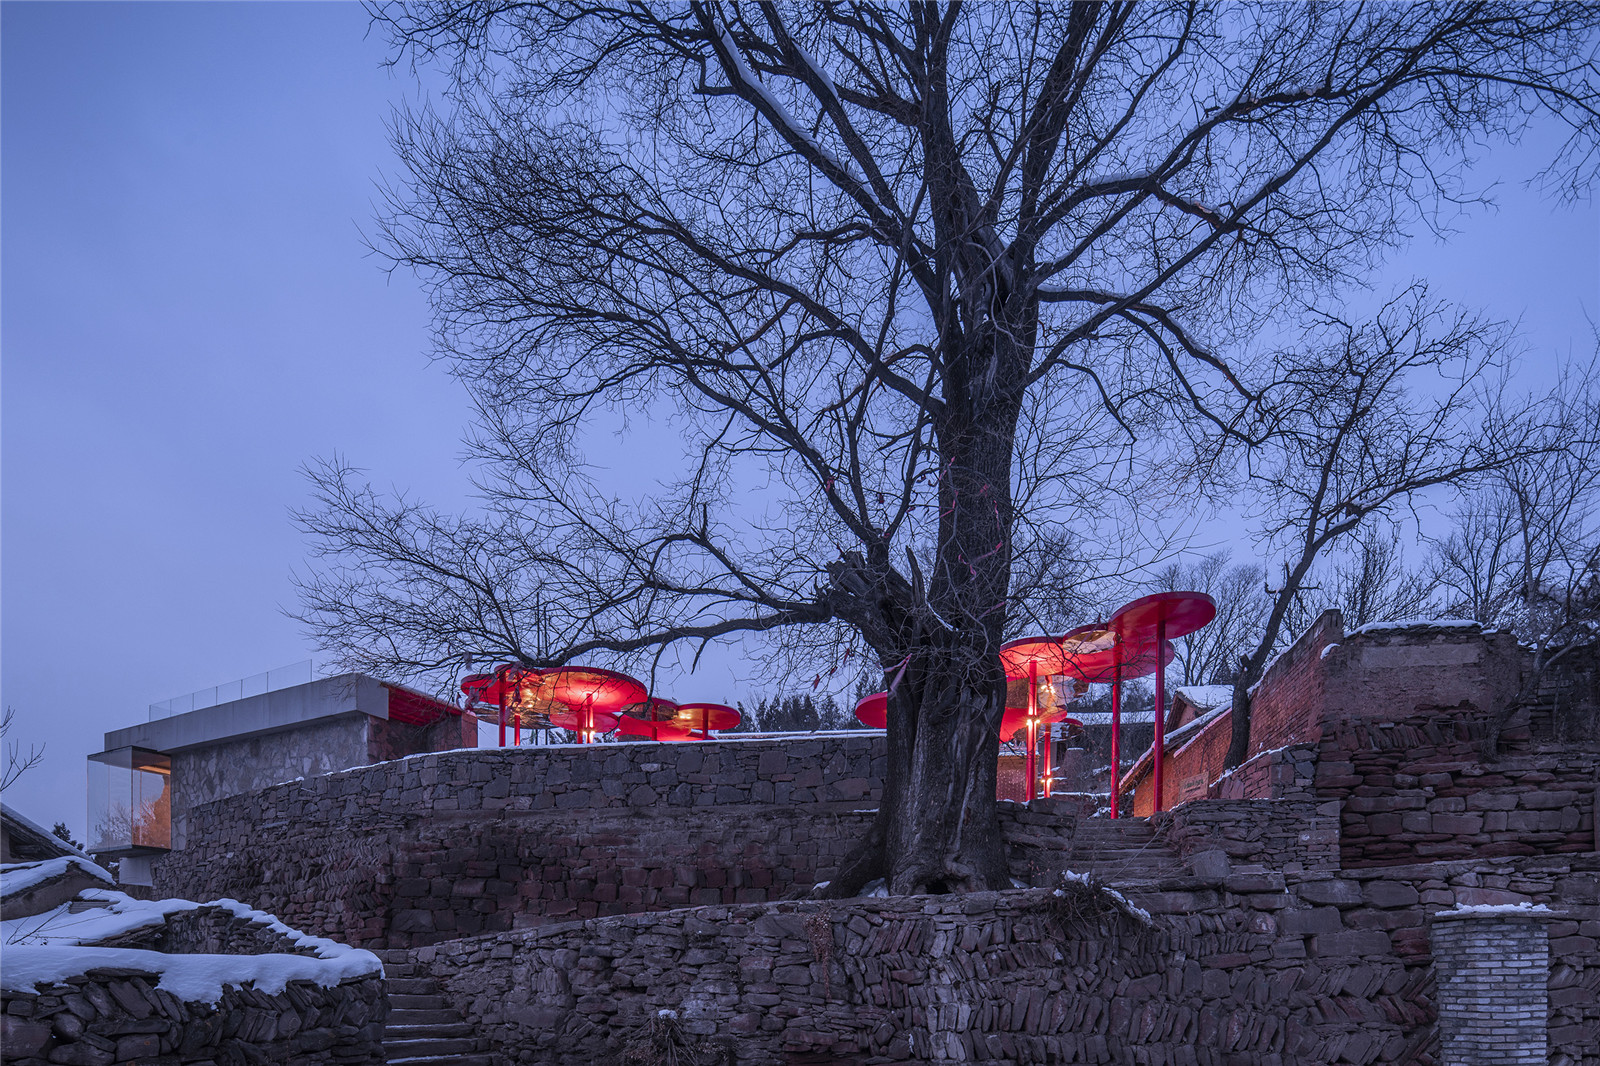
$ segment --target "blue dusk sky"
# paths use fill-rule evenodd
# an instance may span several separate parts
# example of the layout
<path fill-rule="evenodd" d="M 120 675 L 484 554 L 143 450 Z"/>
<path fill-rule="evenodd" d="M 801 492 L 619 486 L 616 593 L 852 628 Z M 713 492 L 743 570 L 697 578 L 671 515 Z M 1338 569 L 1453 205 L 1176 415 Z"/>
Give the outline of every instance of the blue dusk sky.
<path fill-rule="evenodd" d="M 0 695 L 18 714 L 11 741 L 46 747 L 44 760 L 4 797 L 34 820 L 85 830 L 84 756 L 100 749 L 103 732 L 144 719 L 149 703 L 316 656 L 284 609 L 295 602 L 289 573 L 304 562 L 305 546 L 286 513 L 307 498 L 299 467 L 313 457 L 342 452 L 374 478 L 452 510 L 467 506 L 469 487 L 458 457 L 470 410 L 461 389 L 429 358 L 428 306 L 410 275 L 389 276 L 363 246 L 380 178 L 397 170 L 384 128 L 392 106 L 422 93 L 410 72 L 383 69 L 386 45 L 357 4 L 48 4 L 12 2 L 0 5 L 0 536 Z M 1437 294 L 1521 323 L 1534 374 L 1563 354 L 1592 348 L 1587 315 L 1600 314 L 1600 220 L 1592 203 L 1562 206 L 1522 186 L 1548 153 L 1555 130 L 1541 129 L 1523 147 L 1495 151 L 1478 174 L 1501 183 L 1499 211 L 1471 215 L 1447 247 L 1425 236 L 1394 261 L 1379 287 L 1427 276 Z M 717 699 L 737 696 L 734 668 L 720 663 L 696 688 Z"/>

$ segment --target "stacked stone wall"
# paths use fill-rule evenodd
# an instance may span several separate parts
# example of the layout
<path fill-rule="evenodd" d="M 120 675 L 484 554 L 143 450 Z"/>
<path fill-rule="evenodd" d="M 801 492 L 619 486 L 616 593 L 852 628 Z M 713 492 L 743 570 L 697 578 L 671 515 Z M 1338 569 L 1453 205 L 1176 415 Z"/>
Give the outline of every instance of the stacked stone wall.
<path fill-rule="evenodd" d="M 1351 872 L 1228 869 L 1126 889 L 1130 902 L 1150 913 L 1152 926 L 1114 915 L 1097 920 L 1044 889 L 954 897 L 918 897 L 711 907 L 601 919 L 437 944 L 412 953 L 439 978 L 455 1004 L 509 1061 L 577 1065 L 613 1059 L 659 1011 L 671 1010 L 690 1037 L 726 1044 L 742 1065 L 962 1061 L 972 1063 L 1155 1063 L 1248 1066 L 1440 1062 L 1429 914 L 1469 902 L 1544 902 L 1561 911 L 1550 927 L 1550 1062 L 1566 1066 L 1600 1064 L 1600 952 L 1599 868 L 1593 858 L 1511 858 Z"/>
<path fill-rule="evenodd" d="M 1541 749 L 1530 746 L 1525 720 L 1514 720 L 1501 739 L 1512 751 L 1491 763 L 1481 756 L 1484 739 L 1495 726 L 1489 716 L 1466 711 L 1414 715 L 1390 722 L 1349 722 L 1333 730 L 1324 738 L 1316 771 L 1317 796 L 1342 801 L 1341 847 L 1344 866 L 1352 868 L 1474 856 L 1592 853 L 1597 847 L 1594 818 L 1600 778 L 1600 752 L 1567 749 Z"/>
<path fill-rule="evenodd" d="M 1249 799 L 1315 799 L 1315 773 L 1318 756 L 1318 745 L 1308 743 L 1292 745 L 1260 753 L 1247 760 L 1232 772 L 1222 774 L 1211 785 L 1208 791 L 1209 798 L 1230 800 Z"/>
<path fill-rule="evenodd" d="M 5 990 L 0 1008 L 0 1044 L 5 1062 L 28 1066 L 65 1063 L 74 1066 L 111 1066 L 118 1063 L 215 1064 L 311 1066 L 383 1064 L 382 1037 L 387 1005 L 381 976 L 352 979 L 328 988 L 304 981 L 290 982 L 276 995 L 250 988 L 225 987 L 217 1004 L 185 1002 L 157 987 L 160 975 L 124 970 L 98 970 L 31 993 Z"/>
<path fill-rule="evenodd" d="M 239 898 L 307 931 L 365 946 L 406 946 L 547 922 L 717 902 L 758 902 L 831 877 L 839 861 L 866 830 L 880 794 L 884 763 L 882 736 L 466 750 L 419 756 L 273 787 L 204 805 L 191 812 L 187 846 L 155 863 L 156 891 L 162 895 Z"/>

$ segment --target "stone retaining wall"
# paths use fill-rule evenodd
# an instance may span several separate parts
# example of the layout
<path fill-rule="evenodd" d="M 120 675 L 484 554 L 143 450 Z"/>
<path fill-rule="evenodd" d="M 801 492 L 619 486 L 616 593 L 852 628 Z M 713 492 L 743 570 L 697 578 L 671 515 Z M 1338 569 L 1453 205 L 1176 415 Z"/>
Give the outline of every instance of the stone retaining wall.
<path fill-rule="evenodd" d="M 1498 859 L 1352 872 L 1310 871 L 1298 874 L 1230 869 L 1130 889 L 1129 899 L 1152 915 L 1153 928 L 1119 916 L 1088 918 L 1043 889 L 988 894 L 706 907 L 601 919 L 443 943 L 413 951 L 472 1024 L 510 1062 L 583 1065 L 613 1060 L 657 1012 L 670 1009 L 690 1036 L 727 1044 L 744 1066 L 808 1063 L 864 1064 L 900 1061 L 1169 1063 L 1244 1066 L 1440 1062 L 1427 915 L 1459 903 L 1526 900 L 1551 903 L 1563 913 L 1550 927 L 1550 1062 L 1564 1066 L 1600 1065 L 1599 863 L 1587 856 Z"/>
<path fill-rule="evenodd" d="M 1317 796 L 1342 801 L 1342 858 L 1346 868 L 1475 856 L 1589 853 L 1597 849 L 1595 822 L 1596 794 L 1600 786 L 1600 752 L 1573 750 L 1536 750 L 1528 744 L 1525 719 L 1505 735 L 1515 750 L 1490 764 L 1481 759 L 1480 746 L 1493 724 L 1487 716 L 1471 712 L 1437 712 L 1386 722 L 1349 723 L 1325 736 L 1316 772 Z"/>
<path fill-rule="evenodd" d="M 158 975 L 128 971 L 98 970 L 34 994 L 6 991 L 0 1009 L 0 1040 L 5 1062 L 26 1065 L 110 1066 L 115 1063 L 212 1064 L 260 1066 L 265 1063 L 311 1066 L 384 1063 L 382 1036 L 387 1007 L 381 976 L 369 976 L 326 988 L 311 982 L 289 982 L 278 995 L 247 988 L 224 988 L 219 1004 L 187 1003 L 156 987 Z"/>
<path fill-rule="evenodd" d="M 197 807 L 190 812 L 187 845 L 154 864 L 157 893 L 192 898 L 234 897 L 279 916 L 294 927 L 362 946 L 406 946 L 557 921 L 718 902 L 760 902 L 832 877 L 839 861 L 866 829 L 880 793 L 884 759 L 881 734 L 807 739 L 466 750 L 419 756 L 273 787 Z"/>

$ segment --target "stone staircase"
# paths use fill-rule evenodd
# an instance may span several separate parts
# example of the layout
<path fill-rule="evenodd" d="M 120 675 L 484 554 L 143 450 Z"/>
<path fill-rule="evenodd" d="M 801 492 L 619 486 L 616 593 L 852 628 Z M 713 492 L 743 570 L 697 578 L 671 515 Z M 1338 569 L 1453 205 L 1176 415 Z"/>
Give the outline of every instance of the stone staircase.
<path fill-rule="evenodd" d="M 487 1041 L 474 1035 L 471 1028 L 443 994 L 435 978 L 422 972 L 405 949 L 375 950 L 385 965 L 390 1009 L 384 1034 L 384 1049 L 390 1066 L 494 1066 L 494 1060 L 487 1047 Z"/>
<path fill-rule="evenodd" d="M 1175 851 L 1157 838 L 1154 829 L 1145 817 L 1092 818 L 1079 821 L 1067 857 L 1071 869 L 1094 874 L 1102 881 L 1112 885 L 1160 880 L 1181 875 L 1185 872 L 1183 863 Z"/>

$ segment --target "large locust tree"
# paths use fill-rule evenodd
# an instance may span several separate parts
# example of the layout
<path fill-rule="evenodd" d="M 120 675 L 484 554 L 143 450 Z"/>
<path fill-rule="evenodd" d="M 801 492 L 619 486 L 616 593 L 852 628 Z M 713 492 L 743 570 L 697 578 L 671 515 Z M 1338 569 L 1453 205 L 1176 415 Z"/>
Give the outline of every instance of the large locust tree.
<path fill-rule="evenodd" d="M 873 829 L 829 891 L 845 895 L 877 876 L 897 892 L 987 889 L 1008 884 L 994 809 L 996 736 L 1006 691 L 996 652 L 1058 588 L 1068 548 L 1095 566 L 1112 501 L 1136 496 L 1143 519 L 1182 501 L 1160 497 L 1254 433 L 1274 367 L 1256 343 L 1362 278 L 1396 241 L 1471 196 L 1466 168 L 1479 145 L 1517 134 L 1538 110 L 1558 111 L 1575 129 L 1562 173 L 1585 166 L 1593 116 L 1592 11 L 1577 5 L 796 4 L 442 2 L 378 9 L 400 60 L 442 69 L 452 88 L 436 107 L 398 116 L 395 140 L 405 165 L 374 244 L 430 285 L 441 352 L 478 402 L 484 513 L 458 519 L 373 493 L 337 461 L 317 469 L 319 501 L 301 515 L 321 555 L 304 579 L 304 615 L 326 644 L 389 670 L 442 674 L 509 656 L 528 662 L 627 661 L 751 633 L 865 652 L 891 689 L 886 793 Z M 647 421 L 672 447 L 638 454 L 660 483 L 649 493 L 619 489 L 587 462 L 608 432 Z"/>

